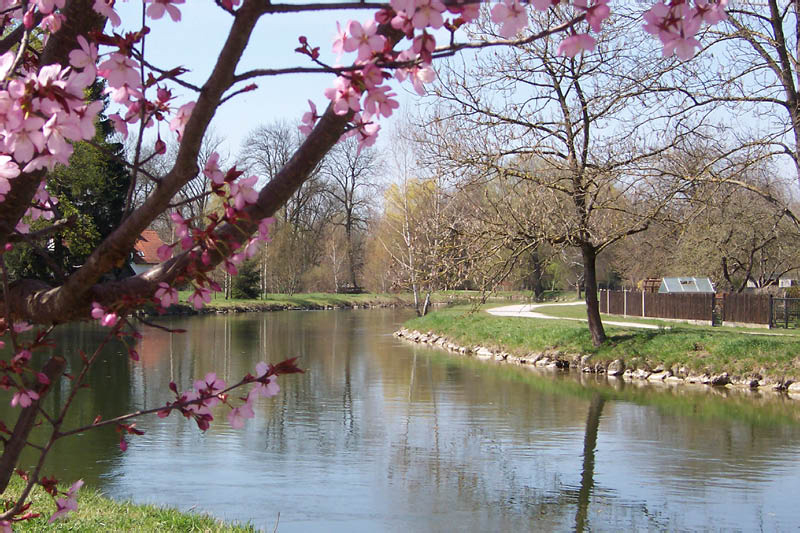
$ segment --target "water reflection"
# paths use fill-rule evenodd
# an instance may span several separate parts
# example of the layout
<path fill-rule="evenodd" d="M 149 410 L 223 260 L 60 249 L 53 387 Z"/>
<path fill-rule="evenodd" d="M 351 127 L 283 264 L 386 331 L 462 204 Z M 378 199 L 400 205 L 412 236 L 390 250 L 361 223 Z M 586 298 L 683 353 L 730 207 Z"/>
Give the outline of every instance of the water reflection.
<path fill-rule="evenodd" d="M 584 441 L 581 482 L 577 500 L 577 510 L 575 520 L 575 531 L 581 533 L 586 529 L 587 513 L 591 495 L 594 487 L 594 474 L 595 452 L 600 419 L 605 401 L 599 394 L 592 397 L 588 411 Z"/>
<path fill-rule="evenodd" d="M 113 429 L 66 440 L 49 466 L 63 477 L 82 475 L 112 496 L 211 512 L 224 519 L 249 521 L 271 531 L 280 512 L 280 531 L 447 531 L 550 530 L 555 531 L 697 529 L 788 529 L 795 526 L 792 497 L 798 490 L 800 438 L 796 404 L 773 399 L 759 409 L 748 398 L 719 400 L 684 389 L 659 393 L 622 384 L 612 387 L 583 375 L 554 380 L 523 369 L 494 366 L 404 344 L 389 335 L 406 316 L 402 311 L 295 312 L 165 319 L 165 325 L 189 329 L 185 336 L 149 328 L 138 346 L 142 362 L 130 363 L 122 346 L 110 346 L 90 378 L 93 385 L 67 426 L 132 409 L 158 406 L 170 399 L 169 381 L 184 387 L 210 370 L 231 381 L 252 370 L 257 362 L 299 356 L 308 373 L 284 378 L 277 398 L 258 401 L 256 418 L 241 432 L 228 429 L 224 405 L 214 413 L 220 421 L 204 434 L 176 414 L 167 419 L 149 418 L 139 422 L 146 435 L 133 440 L 127 453 L 120 454 Z M 66 332 L 59 345 L 67 354 L 96 340 L 98 330 L 84 326 Z M 54 406 L 64 394 L 58 387 L 48 400 Z"/>

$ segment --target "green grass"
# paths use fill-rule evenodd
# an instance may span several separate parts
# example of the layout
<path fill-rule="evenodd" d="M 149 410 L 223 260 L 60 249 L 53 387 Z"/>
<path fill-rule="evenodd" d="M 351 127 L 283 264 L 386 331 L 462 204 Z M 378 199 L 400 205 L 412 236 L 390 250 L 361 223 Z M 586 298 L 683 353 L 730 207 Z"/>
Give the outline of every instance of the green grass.
<path fill-rule="evenodd" d="M 800 336 L 760 336 L 747 334 L 733 329 L 705 328 L 669 322 L 670 329 L 645 330 L 607 325 L 608 342 L 598 348 L 593 347 L 587 325 L 581 322 L 493 316 L 480 312 L 471 314 L 465 306 L 433 312 L 425 317 L 414 319 L 406 323 L 406 327 L 423 331 L 434 331 L 447 336 L 457 343 L 467 345 L 481 345 L 522 355 L 550 350 L 559 350 L 574 354 L 591 354 L 594 361 L 608 361 L 621 358 L 628 366 L 634 367 L 646 362 L 651 365 L 684 366 L 696 372 L 716 372 L 727 371 L 735 375 L 759 373 L 773 377 L 800 376 Z"/>
<path fill-rule="evenodd" d="M 405 306 L 413 305 L 413 297 L 412 293 L 380 294 L 373 293 L 361 294 L 309 293 L 291 294 L 269 294 L 263 299 L 226 299 L 218 294 L 206 307 L 215 308 L 258 307 L 266 310 L 287 309 L 321 309 L 331 307 L 375 306 L 388 306 L 392 305 Z M 431 300 L 435 304 L 443 304 L 479 302 L 482 294 L 478 291 L 439 291 L 432 294 Z M 508 304 L 515 301 L 528 301 L 529 293 L 514 291 L 495 293 L 489 297 L 488 301 Z M 184 304 L 192 291 L 179 291 L 180 301 Z M 425 295 L 420 295 L 421 300 Z"/>
<path fill-rule="evenodd" d="M 41 517 L 14 524 L 14 530 L 24 532 L 57 532 L 61 531 L 80 532 L 116 531 L 159 532 L 256 532 L 255 528 L 249 525 L 235 525 L 227 524 L 205 515 L 180 512 L 176 510 L 152 505 L 135 505 L 129 502 L 118 502 L 107 498 L 91 488 L 84 487 L 79 491 L 78 510 L 50 525 L 46 521 L 56 508 L 51 497 L 39 487 L 32 492 L 33 505 L 30 511 L 41 513 Z M 21 492 L 23 488 L 23 481 L 15 475 L 3 497 L 7 499 Z"/>

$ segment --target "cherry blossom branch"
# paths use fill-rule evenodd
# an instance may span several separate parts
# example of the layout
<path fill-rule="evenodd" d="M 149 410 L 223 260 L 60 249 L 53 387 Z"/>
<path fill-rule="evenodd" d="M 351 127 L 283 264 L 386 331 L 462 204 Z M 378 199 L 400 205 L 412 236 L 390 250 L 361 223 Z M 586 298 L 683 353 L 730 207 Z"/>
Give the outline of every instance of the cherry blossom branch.
<path fill-rule="evenodd" d="M 25 241 L 38 240 L 53 235 L 73 226 L 77 220 L 77 215 L 72 215 L 65 219 L 61 219 L 53 223 L 52 225 L 40 230 L 26 234 L 15 233 L 10 235 L 7 240 L 8 243 L 15 243 Z"/>
<path fill-rule="evenodd" d="M 153 408 L 140 410 L 122 415 L 109 419 L 95 421 L 90 424 L 79 427 L 63 432 L 58 432 L 56 438 L 58 439 L 85 432 L 89 430 L 117 424 L 131 420 L 144 415 L 152 414 L 162 412 L 166 410 L 178 409 L 195 405 L 202 405 L 209 400 L 223 396 L 229 392 L 247 384 L 253 383 L 255 379 L 246 377 L 236 383 L 215 394 L 202 395 L 196 399 L 181 401 L 177 401 L 167 406 L 161 406 Z"/>
<path fill-rule="evenodd" d="M 169 204 L 169 208 L 173 209 L 196 201 L 204 197 L 210 196 L 211 193 L 207 191 L 207 192 L 200 193 L 192 197 L 176 202 Z"/>
<path fill-rule="evenodd" d="M 166 76 L 168 75 L 170 80 L 183 87 L 192 90 L 193 92 L 200 93 L 202 88 L 183 80 L 176 75 L 172 75 L 172 71 L 170 70 L 163 69 L 154 65 L 145 59 L 143 54 L 136 50 L 132 56 L 143 65 L 152 70 Z"/>
<path fill-rule="evenodd" d="M 144 139 L 144 131 L 146 127 L 148 118 L 146 106 L 141 104 L 139 112 L 139 130 L 135 150 L 129 185 L 126 197 L 126 201 L 122 217 L 123 221 L 133 206 L 134 193 L 136 189 L 137 180 L 139 169 L 141 165 L 141 152 Z M 145 90 L 145 68 L 144 64 L 140 62 L 139 69 L 139 79 L 143 93 Z M 146 6 L 144 1 L 141 6 L 141 25 L 145 28 L 146 18 Z M 140 54 L 143 58 L 145 54 L 146 35 L 142 35 L 140 42 Z"/>

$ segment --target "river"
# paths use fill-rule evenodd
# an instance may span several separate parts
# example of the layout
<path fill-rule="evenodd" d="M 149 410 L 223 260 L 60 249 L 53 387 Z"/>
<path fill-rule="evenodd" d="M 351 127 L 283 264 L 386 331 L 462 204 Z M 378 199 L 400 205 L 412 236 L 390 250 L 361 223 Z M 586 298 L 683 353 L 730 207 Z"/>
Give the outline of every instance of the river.
<path fill-rule="evenodd" d="M 659 390 L 617 382 L 613 387 L 595 377 L 540 375 L 526 369 L 485 363 L 402 342 L 390 335 L 409 314 L 405 309 L 260 313 L 162 318 L 161 324 L 188 330 L 182 335 L 145 327 L 138 346 L 141 362 L 131 362 L 121 345 L 109 347 L 90 376 L 91 388 L 81 394 L 66 428 L 133 409 L 156 407 L 171 399 L 170 380 L 183 389 L 210 370 L 230 381 L 254 369 L 255 363 L 298 356 L 306 374 L 281 377 L 278 397 L 257 400 L 256 417 L 238 432 L 227 425 L 224 405 L 215 412 L 218 419 L 205 434 L 175 412 L 167 419 L 148 417 L 137 423 L 146 435 L 132 438 L 125 454 L 118 447 L 119 436 L 111 429 L 96 430 L 62 441 L 49 461 L 45 472 L 66 480 L 82 477 L 110 497 L 172 506 L 272 530 L 279 518 L 278 531 L 572 531 L 693 530 L 796 531 L 800 522 L 796 508 L 800 486 L 800 402 L 773 395 L 751 397 L 693 392 L 687 388 Z M 58 349 L 77 365 L 76 350 L 88 347 L 105 332 L 87 323 L 60 331 Z M 47 399 L 50 409 L 63 398 L 60 386 Z"/>

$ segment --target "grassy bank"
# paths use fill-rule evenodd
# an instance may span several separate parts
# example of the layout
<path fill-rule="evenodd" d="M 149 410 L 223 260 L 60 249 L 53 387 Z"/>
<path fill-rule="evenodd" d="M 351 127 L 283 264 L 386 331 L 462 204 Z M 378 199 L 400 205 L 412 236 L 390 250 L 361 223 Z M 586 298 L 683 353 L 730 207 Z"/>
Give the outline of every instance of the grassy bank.
<path fill-rule="evenodd" d="M 721 330 L 670 323 L 670 329 L 648 330 L 607 326 L 608 342 L 599 348 L 593 347 L 587 325 L 581 322 L 493 316 L 481 312 L 473 313 L 466 307 L 456 307 L 435 312 L 408 322 L 405 327 L 422 331 L 431 331 L 445 335 L 460 345 L 478 345 L 504 350 L 517 355 L 557 350 L 572 354 L 589 354 L 596 363 L 622 359 L 628 367 L 639 367 L 646 363 L 652 367 L 661 364 L 668 368 L 684 366 L 694 372 L 726 372 L 743 376 L 757 373 L 775 378 L 791 377 L 800 379 L 800 336 L 758 336 L 730 329 Z"/>
<path fill-rule="evenodd" d="M 211 309 L 235 311 L 258 310 L 308 309 L 317 309 L 359 307 L 413 306 L 413 295 L 409 293 L 376 293 L 354 294 L 318 293 L 300 293 L 292 295 L 284 294 L 268 294 L 264 299 L 227 299 L 217 294 L 206 307 Z M 482 294 L 478 291 L 440 291 L 432 294 L 431 300 L 434 305 L 479 302 Z M 497 303 L 526 302 L 531 294 L 524 292 L 502 292 L 489 296 L 488 301 Z M 189 311 L 190 307 L 186 302 L 192 291 L 180 291 L 181 307 Z"/>
<path fill-rule="evenodd" d="M 177 512 L 177 510 L 150 505 L 135 505 L 129 502 L 118 502 L 107 498 L 91 488 L 83 487 L 79 492 L 77 512 L 70 513 L 68 518 L 59 520 L 50 525 L 46 522 L 56 509 L 51 497 L 40 488 L 33 491 L 31 511 L 42 513 L 41 517 L 14 524 L 14 530 L 24 532 L 54 532 L 64 531 L 93 533 L 99 531 L 185 532 L 227 532 L 248 533 L 257 531 L 251 526 L 229 525 L 210 517 L 198 514 Z M 23 487 L 21 479 L 15 475 L 4 497 L 11 497 L 20 493 Z"/>

